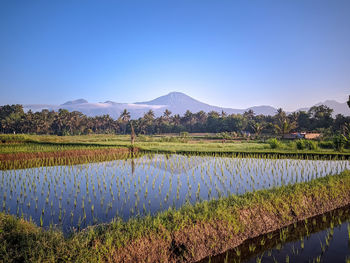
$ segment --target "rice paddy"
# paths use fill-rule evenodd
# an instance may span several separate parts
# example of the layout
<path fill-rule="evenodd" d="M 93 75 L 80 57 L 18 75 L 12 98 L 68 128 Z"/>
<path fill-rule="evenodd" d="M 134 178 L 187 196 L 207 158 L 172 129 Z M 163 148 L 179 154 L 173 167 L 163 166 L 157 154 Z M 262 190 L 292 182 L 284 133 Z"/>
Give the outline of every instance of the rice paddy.
<path fill-rule="evenodd" d="M 134 158 L 104 162 L 75 165 L 56 166 L 0 171 L 0 198 L 2 211 L 11 214 L 33 220 L 37 225 L 45 227 L 54 226 L 61 228 L 67 233 L 75 229 L 80 229 L 93 224 L 109 222 L 116 217 L 120 217 L 125 220 L 135 217 L 147 215 L 152 215 L 170 208 L 178 208 L 187 203 L 193 204 L 205 200 L 218 199 L 232 194 L 239 195 L 261 189 L 265 189 L 307 181 L 328 175 L 338 174 L 345 170 L 350 168 L 350 160 L 302 160 L 282 159 L 242 158 L 203 156 L 165 155 L 144 155 Z"/>

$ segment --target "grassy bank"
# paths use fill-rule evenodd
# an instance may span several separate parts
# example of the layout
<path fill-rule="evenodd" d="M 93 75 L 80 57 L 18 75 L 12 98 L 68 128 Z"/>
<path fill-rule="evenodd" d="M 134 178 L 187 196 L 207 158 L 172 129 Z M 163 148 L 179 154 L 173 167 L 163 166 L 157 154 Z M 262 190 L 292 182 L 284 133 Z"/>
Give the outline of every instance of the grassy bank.
<path fill-rule="evenodd" d="M 108 224 L 91 227 L 68 237 L 64 237 L 62 232 L 51 230 L 44 231 L 33 224 L 4 214 L 0 214 L 0 257 L 6 262 L 55 262 L 59 261 L 90 262 L 157 262 L 196 261 L 208 256 L 218 254 L 237 246 L 245 240 L 267 233 L 305 219 L 350 204 L 350 171 L 346 171 L 341 174 L 318 179 L 305 183 L 290 185 L 268 190 L 263 190 L 238 196 L 232 195 L 226 198 L 201 203 L 194 205 L 186 205 L 178 210 L 169 210 L 158 215 L 132 219 L 126 222 L 118 219 Z"/>

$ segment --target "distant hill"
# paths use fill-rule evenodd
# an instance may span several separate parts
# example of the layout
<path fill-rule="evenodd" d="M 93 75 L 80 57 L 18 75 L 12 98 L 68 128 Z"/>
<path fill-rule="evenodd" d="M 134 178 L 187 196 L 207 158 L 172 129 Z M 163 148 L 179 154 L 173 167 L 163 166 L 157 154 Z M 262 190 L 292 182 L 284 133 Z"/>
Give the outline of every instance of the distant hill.
<path fill-rule="evenodd" d="M 61 105 L 74 105 L 88 103 L 88 101 L 84 99 L 79 99 L 72 101 L 68 101 Z"/>
<path fill-rule="evenodd" d="M 277 109 L 273 107 L 265 105 L 252 107 L 244 109 L 240 109 L 228 108 L 210 105 L 197 100 L 181 92 L 172 92 L 168 94 L 149 101 L 130 103 L 120 103 L 112 101 L 108 101 L 96 103 L 91 103 L 84 99 L 79 99 L 71 101 L 68 101 L 60 105 L 34 104 L 24 105 L 24 110 L 41 111 L 42 109 L 57 110 L 61 108 L 71 111 L 79 111 L 89 116 L 94 116 L 108 114 L 114 118 L 118 118 L 123 110 L 126 109 L 130 112 L 132 118 L 139 118 L 152 108 L 156 116 L 161 116 L 166 108 L 174 114 L 178 114 L 183 115 L 188 110 L 194 113 L 198 112 L 202 110 L 205 112 L 216 111 L 221 113 L 223 111 L 229 114 L 241 114 L 251 109 L 256 113 L 254 114 L 272 115 L 276 114 Z M 348 116 L 350 115 L 350 111 L 346 103 L 341 103 L 330 100 L 322 103 L 315 104 L 317 105 L 325 104 L 329 107 L 334 109 L 334 114 L 340 113 Z M 310 108 L 302 108 L 301 110 L 307 110 Z"/>
<path fill-rule="evenodd" d="M 336 114 L 341 114 L 345 116 L 350 116 L 350 109 L 347 104 L 346 102 L 342 103 L 338 102 L 334 100 L 326 100 L 326 101 L 315 104 L 314 106 L 317 106 L 324 105 L 332 109 L 333 109 L 333 116 L 338 115 Z M 300 110 L 304 111 L 308 111 L 310 109 L 308 108 L 301 108 L 297 110 L 300 111 Z"/>
<path fill-rule="evenodd" d="M 182 115 L 188 110 L 194 113 L 202 110 L 206 112 L 215 111 L 220 112 L 224 111 L 228 114 L 241 114 L 250 109 L 252 109 L 256 114 L 273 115 L 276 113 L 277 109 L 270 106 L 258 106 L 252 107 L 245 109 L 237 109 L 229 108 L 214 106 L 201 102 L 183 93 L 179 92 L 172 92 L 168 94 L 163 96 L 162 96 L 150 101 L 142 102 L 137 102 L 134 104 L 153 105 L 165 106 L 161 108 L 163 110 L 166 108 L 170 110 L 173 113 Z"/>

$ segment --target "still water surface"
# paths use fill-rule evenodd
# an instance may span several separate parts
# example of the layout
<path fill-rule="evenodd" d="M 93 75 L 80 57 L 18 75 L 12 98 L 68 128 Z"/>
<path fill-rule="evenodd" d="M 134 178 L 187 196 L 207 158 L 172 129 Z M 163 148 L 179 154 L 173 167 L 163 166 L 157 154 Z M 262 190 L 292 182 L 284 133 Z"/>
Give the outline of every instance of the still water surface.
<path fill-rule="evenodd" d="M 336 174 L 346 169 L 350 169 L 350 161 L 324 161 L 273 159 L 234 158 L 204 156 L 160 155 L 145 155 L 134 159 L 118 160 L 106 162 L 66 166 L 59 166 L 0 171 L 0 199 L 2 203 L 2 210 L 11 214 L 31 219 L 37 224 L 46 227 L 52 225 L 59 226 L 66 232 L 93 224 L 107 222 L 118 216 L 126 220 L 132 217 L 153 214 L 173 207 L 178 208 L 187 202 L 191 203 L 218 198 L 232 194 L 240 194 L 250 191 L 306 181 L 331 174 Z"/>

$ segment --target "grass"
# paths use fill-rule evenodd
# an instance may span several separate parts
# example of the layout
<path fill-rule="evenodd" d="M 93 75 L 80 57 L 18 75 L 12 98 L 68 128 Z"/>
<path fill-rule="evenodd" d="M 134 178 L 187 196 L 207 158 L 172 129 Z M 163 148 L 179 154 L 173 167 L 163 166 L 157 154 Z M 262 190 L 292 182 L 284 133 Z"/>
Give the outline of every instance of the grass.
<path fill-rule="evenodd" d="M 6 154 L 11 153 L 25 153 L 46 152 L 66 151 L 69 150 L 89 150 L 105 148 L 111 148 L 111 146 L 106 146 L 82 145 L 74 145 L 56 144 L 50 143 L 42 144 L 29 142 L 27 143 L 19 143 L 5 144 L 0 146 L 0 153 Z"/>
<path fill-rule="evenodd" d="M 263 211 L 268 211 L 279 215 L 280 224 L 291 222 L 291 208 L 297 216 L 307 213 L 311 206 L 317 209 L 320 204 L 329 202 L 336 203 L 341 199 L 348 198 L 350 191 L 350 171 L 346 171 L 338 175 L 324 177 L 307 182 L 284 186 L 268 190 L 261 190 L 239 196 L 233 195 L 216 200 L 202 202 L 195 205 L 188 204 L 177 210 L 170 209 L 155 216 L 148 216 L 131 219 L 127 222 L 117 219 L 110 223 L 87 228 L 86 230 L 77 233 L 73 233 L 70 237 L 66 237 L 58 230 L 45 231 L 31 223 L 2 213 L 0 215 L 0 257 L 5 262 L 55 262 L 59 261 L 90 262 L 111 262 L 120 254 L 122 248 L 132 245 L 138 239 L 155 237 L 172 246 L 172 236 L 177 232 L 193 228 L 194 226 L 208 223 L 215 224 L 222 222 L 226 229 L 232 230 L 232 234 L 244 233 L 251 222 L 241 218 L 242 211 L 251 211 L 258 207 Z M 313 200 L 313 202 L 302 202 L 306 200 Z"/>
<path fill-rule="evenodd" d="M 113 155 L 99 155 L 94 161 L 94 157 L 85 158 L 83 152 L 93 151 L 102 149 L 123 148 L 131 148 L 129 135 L 117 135 L 101 134 L 74 136 L 34 135 L 0 135 L 0 170 L 5 169 L 24 168 L 35 167 L 44 165 L 77 164 L 89 162 L 104 161 L 112 160 Z M 139 136 L 136 141 L 134 147 L 144 152 L 161 153 L 173 153 L 195 155 L 222 155 L 242 157 L 260 157 L 277 159 L 280 158 L 316 159 L 334 159 L 339 160 L 350 159 L 350 150 L 344 150 L 341 152 L 330 149 L 323 149 L 319 147 L 313 150 L 307 149 L 299 150 L 296 146 L 296 142 L 288 141 L 279 144 L 279 148 L 271 148 L 270 143 L 255 140 L 247 141 L 228 141 L 224 143 L 222 141 L 207 139 L 207 137 L 199 136 L 189 137 L 189 140 L 184 141 L 178 136 Z M 50 156 L 46 157 L 42 155 L 32 156 L 30 158 L 42 159 L 42 161 L 27 161 L 27 157 L 23 158 L 19 153 L 30 153 L 35 154 L 39 153 L 66 152 L 74 150 L 81 150 L 81 156 L 69 163 L 61 157 Z M 13 164 L 5 161 L 4 155 L 12 155 L 16 160 Z M 176 138 L 175 143 L 164 139 L 164 138 Z"/>
<path fill-rule="evenodd" d="M 269 143 L 255 140 L 247 141 L 225 141 L 224 143 L 220 140 L 210 140 L 205 137 L 195 137 L 187 139 L 183 141 L 179 139 L 174 142 L 164 140 L 164 138 L 181 138 L 175 136 L 171 137 L 163 136 L 139 136 L 136 141 L 135 146 L 145 151 L 162 152 L 197 152 L 201 153 L 216 152 L 239 152 L 276 153 L 274 152 L 283 153 L 309 153 L 330 154 L 334 153 L 345 154 L 350 154 L 350 150 L 345 150 L 342 152 L 336 152 L 331 149 L 327 149 L 319 148 L 311 150 L 307 149 L 299 150 L 294 143 L 290 141 L 286 141 L 280 145 L 277 149 L 272 149 Z M 130 146 L 130 135 L 120 135 L 96 134 L 94 135 L 68 136 L 40 135 L 0 135 L 0 142 L 2 141 L 6 143 L 0 143 L 0 153 L 28 152 L 49 151 L 72 149 L 81 149 L 85 147 L 91 148 L 112 147 L 126 147 Z"/>

